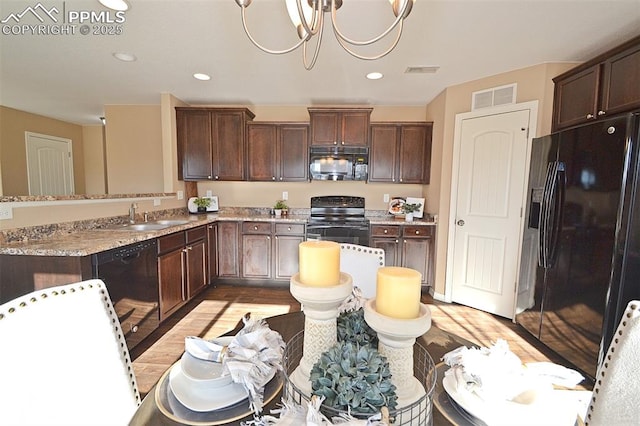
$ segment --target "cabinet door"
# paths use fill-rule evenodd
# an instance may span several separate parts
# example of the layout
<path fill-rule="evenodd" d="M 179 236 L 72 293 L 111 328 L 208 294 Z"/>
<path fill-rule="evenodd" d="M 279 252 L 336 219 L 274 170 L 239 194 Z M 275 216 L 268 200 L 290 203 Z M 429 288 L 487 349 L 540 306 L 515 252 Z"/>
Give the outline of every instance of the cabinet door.
<path fill-rule="evenodd" d="M 271 252 L 271 236 L 262 234 L 248 234 L 242 236 L 242 265 L 243 263 L 242 274 L 242 278 L 258 278 L 267 279 L 271 278 L 271 265 L 272 261 Z"/>
<path fill-rule="evenodd" d="M 308 179 L 309 165 L 308 151 L 309 141 L 309 126 L 305 124 L 282 124 L 279 128 L 279 141 L 280 141 L 278 153 L 279 161 L 279 181 L 305 181 Z"/>
<path fill-rule="evenodd" d="M 176 118 L 177 122 L 177 131 L 178 153 L 179 156 L 178 167 L 179 178 L 185 180 L 196 180 L 211 179 L 213 174 L 212 165 L 211 128 L 211 119 L 209 111 L 196 110 L 190 111 L 178 110 Z"/>
<path fill-rule="evenodd" d="M 397 174 L 398 154 L 398 128 L 394 125 L 371 125 L 371 143 L 369 161 L 369 181 L 374 182 L 395 182 Z"/>
<path fill-rule="evenodd" d="M 598 105 L 598 98 L 601 67 L 598 64 L 574 75 L 569 76 L 563 79 L 555 81 L 553 125 L 554 130 L 583 123 L 596 117 Z"/>
<path fill-rule="evenodd" d="M 275 181 L 277 177 L 277 126 L 273 124 L 250 124 L 247 126 L 248 178 L 252 181 Z"/>
<path fill-rule="evenodd" d="M 311 120 L 311 145 L 318 146 L 337 145 L 339 137 L 340 125 L 340 115 L 338 112 L 328 111 L 323 111 L 321 112 L 310 112 Z"/>
<path fill-rule="evenodd" d="M 430 274 L 431 274 L 430 263 L 430 259 L 432 255 L 431 250 L 431 238 L 403 238 L 402 250 L 403 266 L 409 268 L 419 271 L 422 275 L 422 285 L 430 285 L 431 281 Z"/>
<path fill-rule="evenodd" d="M 200 240 L 189 244 L 186 248 L 186 271 L 187 297 L 189 300 L 206 287 L 207 283 L 206 258 L 206 240 Z"/>
<path fill-rule="evenodd" d="M 372 238 L 371 243 L 372 247 L 383 249 L 385 252 L 385 266 L 401 266 L 400 240 L 397 238 Z"/>
<path fill-rule="evenodd" d="M 604 63 L 604 76 L 603 92 L 601 106 L 601 111 L 609 116 L 616 113 L 625 111 L 640 107 L 640 44 L 615 55 Z M 599 110 L 597 114 L 604 115 Z"/>
<path fill-rule="evenodd" d="M 275 256 L 274 279 L 281 280 L 288 280 L 299 271 L 299 244 L 304 241 L 304 236 L 292 236 L 276 235 L 275 240 Z"/>
<path fill-rule="evenodd" d="M 343 112 L 341 116 L 341 128 L 339 144 L 347 146 L 368 146 L 370 117 L 370 111 L 355 111 Z"/>
<path fill-rule="evenodd" d="M 400 129 L 401 134 L 400 138 L 399 155 L 399 172 L 398 181 L 401 183 L 415 183 L 428 184 L 430 175 L 431 147 L 431 125 L 403 125 Z"/>
<path fill-rule="evenodd" d="M 218 250 L 218 277 L 223 278 L 240 278 L 238 255 L 239 233 L 239 226 L 238 222 L 218 222 L 217 226 L 218 228 L 218 242 L 217 246 Z"/>
<path fill-rule="evenodd" d="M 207 227 L 207 244 L 208 254 L 207 258 L 208 264 L 208 284 L 213 284 L 218 276 L 217 257 L 217 246 L 218 242 L 217 235 L 217 224 L 208 224 Z"/>
<path fill-rule="evenodd" d="M 212 115 L 212 124 L 213 170 L 214 180 L 243 180 L 245 176 L 244 162 L 245 158 L 244 149 L 245 145 L 244 138 L 244 114 L 240 112 L 213 112 Z"/>
<path fill-rule="evenodd" d="M 185 270 L 183 249 L 178 249 L 159 256 L 158 260 L 160 320 L 163 320 L 185 303 L 186 299 L 186 295 L 184 289 L 184 271 Z"/>

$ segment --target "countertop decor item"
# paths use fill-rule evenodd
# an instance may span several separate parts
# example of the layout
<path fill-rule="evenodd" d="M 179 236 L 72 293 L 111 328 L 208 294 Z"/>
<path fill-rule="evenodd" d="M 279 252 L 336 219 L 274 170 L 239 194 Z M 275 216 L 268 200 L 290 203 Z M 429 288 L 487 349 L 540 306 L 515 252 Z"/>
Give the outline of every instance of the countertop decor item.
<path fill-rule="evenodd" d="M 414 218 L 423 218 L 424 212 L 425 202 L 425 198 L 407 197 L 406 198 L 406 203 L 409 204 L 416 204 L 419 206 L 417 210 L 413 211 L 413 214 Z"/>
<path fill-rule="evenodd" d="M 399 216 L 404 214 L 402 210 L 402 207 L 405 203 L 406 202 L 404 198 L 396 197 L 397 198 L 392 198 L 390 202 L 389 203 L 389 210 L 388 208 L 389 213 L 395 216 Z"/>
<path fill-rule="evenodd" d="M 200 212 L 206 212 L 211 203 L 211 201 L 209 198 L 197 197 L 193 202 L 197 207 L 197 211 Z"/>

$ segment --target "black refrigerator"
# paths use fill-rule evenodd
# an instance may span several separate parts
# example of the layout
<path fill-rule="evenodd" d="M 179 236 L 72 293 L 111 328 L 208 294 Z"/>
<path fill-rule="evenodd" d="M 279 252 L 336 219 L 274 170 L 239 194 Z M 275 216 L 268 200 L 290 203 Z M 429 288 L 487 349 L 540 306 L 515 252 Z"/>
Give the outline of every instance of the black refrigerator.
<path fill-rule="evenodd" d="M 640 206 L 637 202 L 639 177 L 638 153 L 640 113 L 630 113 L 565 130 L 533 140 L 518 283 L 516 321 L 537 338 L 588 376 L 594 378 L 598 365 L 607 349 L 628 301 L 640 298 Z"/>

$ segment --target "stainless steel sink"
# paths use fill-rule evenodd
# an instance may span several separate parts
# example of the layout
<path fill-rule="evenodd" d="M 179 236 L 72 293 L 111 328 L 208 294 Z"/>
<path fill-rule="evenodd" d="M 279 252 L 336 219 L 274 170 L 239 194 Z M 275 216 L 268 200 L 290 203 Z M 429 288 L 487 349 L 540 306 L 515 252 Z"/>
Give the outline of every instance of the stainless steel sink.
<path fill-rule="evenodd" d="M 157 220 L 150 223 L 152 223 L 169 226 L 177 226 L 189 223 L 190 222 L 189 220 L 173 219 L 169 219 L 165 220 Z"/>
<path fill-rule="evenodd" d="M 167 228 L 171 226 L 171 225 L 155 223 L 142 223 L 130 224 L 126 223 L 128 224 L 123 224 L 113 225 L 100 229 L 105 230 L 112 230 L 135 231 L 148 231 L 159 230 Z"/>

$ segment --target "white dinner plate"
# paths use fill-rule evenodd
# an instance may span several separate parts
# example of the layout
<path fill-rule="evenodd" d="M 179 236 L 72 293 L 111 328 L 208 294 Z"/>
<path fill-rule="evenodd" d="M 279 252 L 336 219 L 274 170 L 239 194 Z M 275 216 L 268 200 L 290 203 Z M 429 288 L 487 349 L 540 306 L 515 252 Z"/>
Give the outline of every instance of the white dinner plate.
<path fill-rule="evenodd" d="M 169 375 L 169 386 L 174 395 L 179 402 L 190 410 L 198 412 L 205 412 L 222 409 L 237 403 L 248 397 L 247 392 L 243 386 L 236 383 L 232 383 L 226 386 L 214 389 L 210 392 L 195 392 L 190 388 L 182 370 L 180 361 L 171 368 Z"/>
<path fill-rule="evenodd" d="M 462 408 L 470 414 L 491 426 L 496 425 L 514 426 L 521 425 L 533 425 L 540 426 L 544 425 L 573 426 L 576 421 L 578 411 L 574 405 L 566 403 L 566 399 L 558 398 L 551 386 L 540 386 L 530 389 L 537 393 L 537 397 L 529 404 L 521 404 L 507 400 L 501 401 L 485 401 L 476 394 L 465 389 L 457 390 L 456 381 L 454 375 L 445 375 L 443 379 L 443 386 L 448 395 Z"/>

